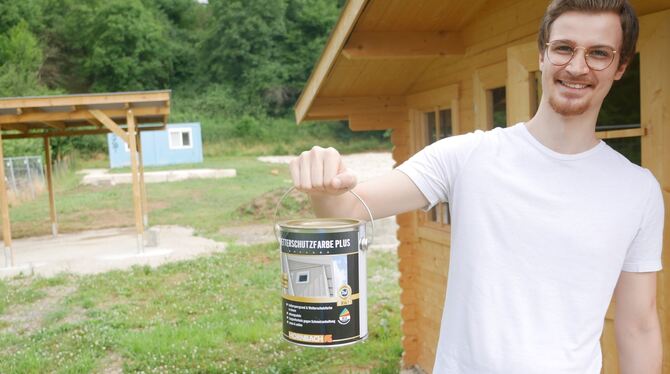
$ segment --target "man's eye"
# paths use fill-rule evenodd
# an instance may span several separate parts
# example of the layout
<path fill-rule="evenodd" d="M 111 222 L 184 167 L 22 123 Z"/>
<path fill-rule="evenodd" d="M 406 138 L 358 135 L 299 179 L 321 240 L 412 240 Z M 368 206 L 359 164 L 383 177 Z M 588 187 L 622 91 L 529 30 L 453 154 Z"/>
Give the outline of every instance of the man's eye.
<path fill-rule="evenodd" d="M 606 59 L 610 58 L 612 54 L 612 52 L 606 49 L 594 49 L 589 52 L 589 55 L 595 58 L 599 58 Z"/>
<path fill-rule="evenodd" d="M 554 47 L 554 51 L 558 53 L 567 54 L 571 54 L 573 53 L 573 49 L 571 46 L 567 45 L 555 45 Z"/>

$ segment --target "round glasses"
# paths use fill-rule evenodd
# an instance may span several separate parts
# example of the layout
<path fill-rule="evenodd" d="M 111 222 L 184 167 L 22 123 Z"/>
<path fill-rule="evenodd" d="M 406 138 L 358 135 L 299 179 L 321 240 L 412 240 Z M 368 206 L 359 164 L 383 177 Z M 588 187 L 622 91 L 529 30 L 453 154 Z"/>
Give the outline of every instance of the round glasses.
<path fill-rule="evenodd" d="M 586 63 L 590 69 L 597 71 L 603 70 L 610 66 L 614 59 L 617 51 L 608 46 L 598 46 L 586 48 L 584 47 L 578 47 L 566 41 L 554 41 L 546 43 L 548 60 L 554 65 L 561 66 L 567 65 L 573 58 L 575 56 L 576 50 L 583 49 Z"/>

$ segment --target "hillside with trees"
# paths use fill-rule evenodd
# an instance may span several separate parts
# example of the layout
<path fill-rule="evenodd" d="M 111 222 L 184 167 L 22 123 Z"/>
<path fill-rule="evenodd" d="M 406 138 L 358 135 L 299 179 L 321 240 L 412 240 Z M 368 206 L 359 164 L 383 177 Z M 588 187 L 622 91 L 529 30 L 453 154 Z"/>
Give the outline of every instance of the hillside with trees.
<path fill-rule="evenodd" d="M 343 5 L 344 0 L 210 0 L 208 5 L 193 0 L 0 0 L 0 97 L 168 89 L 173 91 L 171 122 L 198 121 L 202 123 L 205 152 L 211 154 L 235 154 L 294 153 L 317 142 L 338 146 L 346 151 L 384 147 L 383 133 L 352 133 L 343 122 L 313 124 L 296 126 L 292 116 L 292 109 L 323 47 Z M 105 137 L 92 137 L 57 139 L 53 144 L 55 155 L 61 156 L 75 150 L 86 155 L 107 152 Z M 37 141 L 24 140 L 8 142 L 6 152 L 9 156 L 30 153 L 41 154 Z"/>

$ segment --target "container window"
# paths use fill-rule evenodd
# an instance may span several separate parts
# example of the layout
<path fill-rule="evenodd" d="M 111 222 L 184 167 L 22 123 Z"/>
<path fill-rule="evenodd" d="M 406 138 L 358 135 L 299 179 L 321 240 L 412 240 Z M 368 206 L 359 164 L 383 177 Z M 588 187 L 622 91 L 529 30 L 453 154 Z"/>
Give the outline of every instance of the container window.
<path fill-rule="evenodd" d="M 169 129 L 168 131 L 169 149 L 179 149 L 192 148 L 192 128 L 177 128 L 175 129 Z"/>

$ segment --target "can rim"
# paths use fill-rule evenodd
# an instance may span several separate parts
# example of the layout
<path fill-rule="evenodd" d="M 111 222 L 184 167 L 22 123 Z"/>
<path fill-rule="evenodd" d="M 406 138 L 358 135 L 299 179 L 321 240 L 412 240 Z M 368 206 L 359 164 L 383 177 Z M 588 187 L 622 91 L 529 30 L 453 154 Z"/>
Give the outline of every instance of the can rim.
<path fill-rule="evenodd" d="M 313 231 L 334 230 L 350 229 L 359 227 L 364 222 L 360 220 L 348 218 L 314 218 L 312 219 L 295 219 L 283 221 L 278 223 L 279 229 L 292 229 Z"/>

